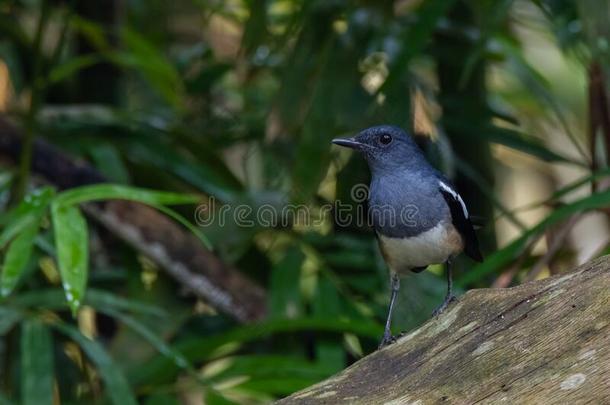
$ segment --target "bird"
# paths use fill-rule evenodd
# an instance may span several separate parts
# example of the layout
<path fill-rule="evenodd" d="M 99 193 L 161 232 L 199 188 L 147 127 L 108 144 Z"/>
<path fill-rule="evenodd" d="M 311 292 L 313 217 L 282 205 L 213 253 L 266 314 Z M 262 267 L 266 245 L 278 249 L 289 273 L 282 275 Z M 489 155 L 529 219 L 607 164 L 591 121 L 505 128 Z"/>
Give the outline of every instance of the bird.
<path fill-rule="evenodd" d="M 383 347 L 396 340 L 391 333 L 391 321 L 397 294 L 400 287 L 400 279 L 408 274 L 421 272 L 432 264 L 445 264 L 447 290 L 444 300 L 433 312 L 433 316 L 439 316 L 455 298 L 453 294 L 452 260 L 462 252 L 479 263 L 483 260 L 476 234 L 465 202 L 448 179 L 427 161 L 422 151 L 411 136 L 398 126 L 380 125 L 364 129 L 354 137 L 333 139 L 331 143 L 356 150 L 361 153 L 368 164 L 371 175 L 368 199 L 368 211 L 371 224 L 375 232 L 382 255 L 389 269 L 391 293 L 384 333 L 379 348 Z"/>

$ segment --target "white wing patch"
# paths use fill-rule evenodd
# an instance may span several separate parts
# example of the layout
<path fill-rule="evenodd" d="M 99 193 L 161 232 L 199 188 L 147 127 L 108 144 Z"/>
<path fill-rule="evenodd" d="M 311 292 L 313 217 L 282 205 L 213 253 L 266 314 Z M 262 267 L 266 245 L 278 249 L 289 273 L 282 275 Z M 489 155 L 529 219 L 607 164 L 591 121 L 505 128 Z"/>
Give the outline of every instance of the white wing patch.
<path fill-rule="evenodd" d="M 441 188 L 449 193 L 457 200 L 458 200 L 461 205 L 465 218 L 469 218 L 469 214 L 467 210 L 467 208 L 463 200 L 459 194 L 449 186 L 443 182 L 439 180 L 439 184 Z"/>

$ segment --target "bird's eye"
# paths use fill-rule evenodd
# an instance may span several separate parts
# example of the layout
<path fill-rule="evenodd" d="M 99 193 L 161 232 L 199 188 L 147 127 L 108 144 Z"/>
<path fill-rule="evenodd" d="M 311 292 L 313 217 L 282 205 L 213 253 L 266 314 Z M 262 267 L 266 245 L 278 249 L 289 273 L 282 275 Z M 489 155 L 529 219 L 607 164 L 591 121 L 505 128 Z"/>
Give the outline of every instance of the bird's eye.
<path fill-rule="evenodd" d="M 383 134 L 380 138 L 380 143 L 384 145 L 387 145 L 391 143 L 393 139 L 391 135 L 387 134 Z"/>

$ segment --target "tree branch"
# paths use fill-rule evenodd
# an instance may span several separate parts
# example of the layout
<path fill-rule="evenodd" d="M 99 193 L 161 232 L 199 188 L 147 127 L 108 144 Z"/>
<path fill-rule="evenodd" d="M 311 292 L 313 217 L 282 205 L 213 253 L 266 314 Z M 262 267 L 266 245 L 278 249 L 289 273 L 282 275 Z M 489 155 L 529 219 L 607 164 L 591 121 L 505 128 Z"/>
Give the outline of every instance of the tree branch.
<path fill-rule="evenodd" d="M 287 404 L 459 404 L 534 403 L 557 404 L 606 403 L 610 394 L 610 255 L 582 266 L 573 272 L 507 289 L 483 289 L 469 291 L 437 319 L 432 319 L 420 328 L 401 338 L 395 343 L 362 359 L 339 374 L 279 402 Z"/>
<path fill-rule="evenodd" d="M 105 227 L 115 235 L 149 257 L 184 287 L 216 308 L 242 322 L 254 321 L 263 318 L 266 312 L 266 301 L 264 289 L 247 278 L 231 265 L 223 262 L 215 255 L 204 247 L 199 239 L 164 215 L 142 204 L 124 201 L 112 201 L 101 204 L 88 204 L 83 207 L 86 213 Z M 33 149 L 32 170 L 62 190 L 88 184 L 104 182 L 103 176 L 85 162 L 76 162 L 52 146 L 41 141 L 36 141 Z M 0 117 L 0 157 L 15 161 L 21 150 L 22 140 L 19 131 L 6 120 Z"/>

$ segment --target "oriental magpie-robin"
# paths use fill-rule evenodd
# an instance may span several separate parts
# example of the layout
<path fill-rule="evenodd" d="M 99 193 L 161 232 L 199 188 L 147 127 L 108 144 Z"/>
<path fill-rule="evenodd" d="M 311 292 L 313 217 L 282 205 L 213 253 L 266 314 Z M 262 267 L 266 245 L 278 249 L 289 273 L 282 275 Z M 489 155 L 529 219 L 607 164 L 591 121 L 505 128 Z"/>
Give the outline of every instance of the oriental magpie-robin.
<path fill-rule="evenodd" d="M 440 314 L 453 299 L 451 260 L 462 251 L 476 261 L 483 261 L 467 208 L 463 200 L 448 180 L 428 163 L 420 149 L 412 138 L 399 127 L 384 125 L 365 129 L 353 138 L 333 139 L 334 144 L 354 149 L 362 153 L 368 164 L 371 172 L 371 181 L 369 191 L 369 212 L 382 254 L 391 272 L 391 298 L 381 347 L 393 341 L 390 329 L 392 313 L 401 277 L 411 272 L 420 272 L 432 264 L 446 264 L 447 293 L 443 303 L 434 311 L 433 316 Z"/>

